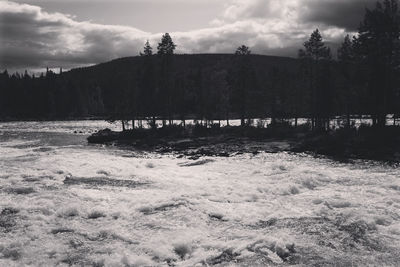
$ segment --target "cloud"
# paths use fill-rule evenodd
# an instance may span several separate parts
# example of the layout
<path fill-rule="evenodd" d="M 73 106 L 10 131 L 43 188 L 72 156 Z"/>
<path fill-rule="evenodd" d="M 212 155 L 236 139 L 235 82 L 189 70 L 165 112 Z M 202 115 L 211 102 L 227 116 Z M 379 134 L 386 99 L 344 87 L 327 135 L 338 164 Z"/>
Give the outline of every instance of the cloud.
<path fill-rule="evenodd" d="M 288 54 L 287 49 L 288 46 L 293 47 L 301 45 L 302 41 L 307 35 L 302 32 L 288 33 L 285 29 L 289 26 L 280 21 L 270 21 L 266 22 L 260 21 L 244 20 L 216 27 L 189 32 L 173 33 L 173 36 L 181 46 L 180 48 L 182 52 L 191 53 L 232 53 L 240 44 L 245 44 L 251 47 L 253 52 L 261 54 L 295 55 L 296 49 L 294 49 Z M 280 54 L 278 50 L 282 50 Z"/>
<path fill-rule="evenodd" d="M 41 67 L 49 66 L 54 67 L 70 67 L 82 64 L 92 64 L 118 57 L 136 54 L 143 41 L 150 33 L 145 32 L 131 27 L 95 24 L 90 22 L 77 22 L 69 15 L 58 13 L 47 13 L 37 6 L 15 3 L 8 1 L 0 1 L 0 63 L 2 68 Z"/>
<path fill-rule="evenodd" d="M 257 19 L 266 20 L 279 18 L 279 19 L 291 21 L 295 23 L 314 24 L 318 24 L 327 26 L 343 28 L 350 31 L 355 31 L 363 17 L 365 8 L 370 8 L 374 6 L 377 0 L 233 0 L 226 8 L 223 16 L 226 21 L 234 21 L 246 19 Z"/>
<path fill-rule="evenodd" d="M 240 0 L 235 0 L 227 5 L 223 15 L 224 18 L 228 20 L 233 20 L 254 18 L 259 19 L 282 18 L 289 18 L 293 19 L 296 14 L 296 10 L 299 6 L 299 4 L 302 0 Z"/>
<path fill-rule="evenodd" d="M 178 53 L 232 53 L 239 45 L 244 44 L 249 45 L 254 53 L 288 56 L 296 56 L 297 50 L 315 28 L 319 27 L 326 41 L 334 47 L 341 41 L 346 32 L 355 28 L 351 14 L 359 16 L 363 11 L 355 12 L 365 3 L 370 4 L 369 0 L 233 0 L 228 3 L 222 15 L 211 22 L 211 27 L 202 29 L 183 32 L 172 32 L 171 35 L 176 44 Z M 78 21 L 70 15 L 59 13 L 48 13 L 38 6 L 5 1 L 0 1 L 0 69 L 8 68 L 13 69 L 55 67 L 67 68 L 98 63 L 120 57 L 137 55 L 148 38 L 155 49 L 162 34 L 146 32 L 132 27 L 116 25 L 105 25 L 93 23 L 89 21 Z"/>
<path fill-rule="evenodd" d="M 365 8 L 372 8 L 378 0 L 306 0 L 304 7 L 300 16 L 302 21 L 314 23 L 324 23 L 325 25 L 334 26 L 345 29 L 349 31 L 356 31 L 360 23 L 363 18 Z"/>

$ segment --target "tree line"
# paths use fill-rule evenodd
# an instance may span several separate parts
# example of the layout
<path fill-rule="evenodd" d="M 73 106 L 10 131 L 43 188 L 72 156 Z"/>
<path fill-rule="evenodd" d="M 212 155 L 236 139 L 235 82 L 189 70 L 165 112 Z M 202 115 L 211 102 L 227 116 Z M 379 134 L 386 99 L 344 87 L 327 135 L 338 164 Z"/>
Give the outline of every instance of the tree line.
<path fill-rule="evenodd" d="M 182 120 L 182 125 L 189 118 L 204 122 L 218 120 L 240 119 L 242 126 L 249 125 L 252 119 L 270 117 L 273 124 L 291 117 L 297 126 L 297 118 L 302 117 L 310 118 L 312 129 L 329 130 L 330 121 L 334 116 L 344 115 L 348 127 L 351 123 L 351 114 L 370 114 L 374 125 L 382 126 L 386 124 L 386 114 L 399 114 L 400 92 L 399 88 L 400 44 L 400 13 L 397 0 L 385 0 L 377 3 L 374 9 L 367 9 L 356 36 L 346 36 L 337 52 L 337 59 L 333 58 L 331 50 L 325 43 L 318 29 L 313 32 L 298 53 L 298 59 L 290 59 L 253 55 L 249 47 L 242 45 L 231 55 L 174 55 L 176 46 L 168 32 L 162 36 L 155 53 L 148 40 L 139 57 L 121 59 L 91 67 L 73 70 L 56 74 L 50 70 L 38 77 L 17 73 L 10 75 L 5 71 L 0 74 L 0 118 L 60 118 L 81 117 L 90 115 L 106 117 L 110 120 L 132 121 L 138 126 L 145 120 L 155 127 L 157 119 L 161 119 L 164 126 L 176 120 Z"/>

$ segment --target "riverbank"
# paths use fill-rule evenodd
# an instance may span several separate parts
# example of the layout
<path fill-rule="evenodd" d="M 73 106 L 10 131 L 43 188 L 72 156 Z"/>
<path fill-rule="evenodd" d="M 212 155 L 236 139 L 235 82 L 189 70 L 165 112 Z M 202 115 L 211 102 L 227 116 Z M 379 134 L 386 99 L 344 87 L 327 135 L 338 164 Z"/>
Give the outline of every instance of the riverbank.
<path fill-rule="evenodd" d="M 357 129 L 353 128 L 343 128 L 326 133 L 318 133 L 312 132 L 306 135 L 304 139 L 300 140 L 291 150 L 295 152 L 309 152 L 339 159 L 363 159 L 376 160 L 390 162 L 400 162 L 400 127 L 396 126 L 387 126 L 382 128 L 366 126 L 362 126 Z"/>
<path fill-rule="evenodd" d="M 306 126 L 294 127 L 287 125 L 279 125 L 265 128 L 247 127 L 222 127 L 208 128 L 200 126 L 195 126 L 184 129 L 178 126 L 155 129 L 139 129 L 117 132 L 106 129 L 93 134 L 87 138 L 89 143 L 110 144 L 121 146 L 131 146 L 136 149 L 160 152 L 177 153 L 181 156 L 188 156 L 196 159 L 202 156 L 229 156 L 234 154 L 268 152 L 273 153 L 285 151 L 292 152 L 302 152 L 317 155 L 322 155 L 341 160 L 356 159 L 367 159 L 394 162 L 400 162 L 400 127 L 392 126 L 381 128 L 363 126 L 359 128 L 341 128 L 337 130 L 318 132 L 309 130 Z"/>

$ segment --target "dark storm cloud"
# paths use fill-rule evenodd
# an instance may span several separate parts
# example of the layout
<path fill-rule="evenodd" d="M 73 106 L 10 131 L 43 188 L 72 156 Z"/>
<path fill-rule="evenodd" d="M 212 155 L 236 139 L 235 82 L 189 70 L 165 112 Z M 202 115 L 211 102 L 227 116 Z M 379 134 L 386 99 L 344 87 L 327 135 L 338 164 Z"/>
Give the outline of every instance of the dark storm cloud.
<path fill-rule="evenodd" d="M 45 44 L 51 44 L 58 41 L 60 33 L 55 30 L 51 30 L 50 27 L 55 29 L 63 25 L 61 23 L 52 21 L 38 21 L 35 15 L 30 13 L 23 14 L 4 11 L 5 12 L 1 12 L 0 21 L 2 45 L 7 47 L 12 46 L 17 46 L 34 47 L 38 49 L 46 49 L 47 45 Z M 46 28 L 48 29 L 46 31 L 42 30 Z"/>
<path fill-rule="evenodd" d="M 349 31 L 356 31 L 359 25 L 362 20 L 365 13 L 365 8 L 370 8 L 374 6 L 377 0 L 309 0 L 306 1 L 301 13 L 299 14 L 303 22 L 314 23 L 322 23 L 329 26 L 334 26 L 344 28 Z"/>

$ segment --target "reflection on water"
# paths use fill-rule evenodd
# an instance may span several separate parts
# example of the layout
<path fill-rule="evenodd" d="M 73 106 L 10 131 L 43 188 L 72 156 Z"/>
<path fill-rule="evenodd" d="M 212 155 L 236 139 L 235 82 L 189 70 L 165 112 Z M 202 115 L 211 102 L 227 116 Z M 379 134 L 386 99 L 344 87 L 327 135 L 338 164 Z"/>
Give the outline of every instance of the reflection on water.
<path fill-rule="evenodd" d="M 101 121 L 80 121 L 76 122 L 26 122 L 0 123 L 0 266 L 15 265 L 52 266 L 56 265 L 133 266 L 153 265 L 164 266 L 250 265 L 287 264 L 321 265 L 336 264 L 343 266 L 364 265 L 395 266 L 400 260 L 400 168 L 376 162 L 339 163 L 325 159 L 316 159 L 310 156 L 281 153 L 244 154 L 227 158 L 205 157 L 195 161 L 174 156 L 131 151 L 97 145 L 88 145 L 85 138 L 90 133 L 105 127 L 119 129 L 119 125 L 110 125 Z"/>

